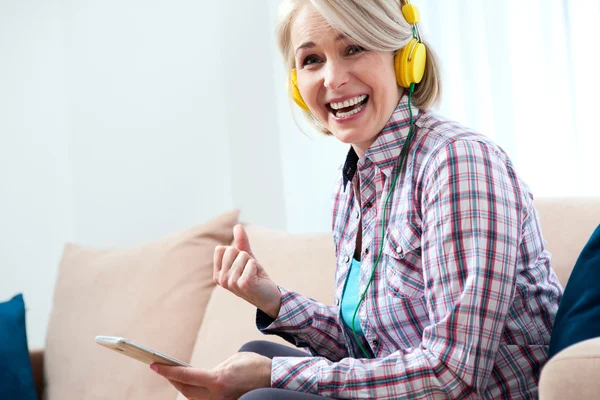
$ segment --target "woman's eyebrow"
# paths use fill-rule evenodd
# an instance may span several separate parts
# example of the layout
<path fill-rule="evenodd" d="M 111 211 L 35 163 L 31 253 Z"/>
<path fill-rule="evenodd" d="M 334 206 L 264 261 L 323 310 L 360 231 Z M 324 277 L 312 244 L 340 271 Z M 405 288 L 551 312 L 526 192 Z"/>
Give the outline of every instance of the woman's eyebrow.
<path fill-rule="evenodd" d="M 316 45 L 314 42 L 310 41 L 302 44 L 296 48 L 295 53 L 298 53 L 299 50 L 306 48 L 312 48 L 316 46 Z M 342 33 L 341 33 L 336 37 L 336 41 L 344 40 L 348 39 L 348 36 L 346 34 Z"/>

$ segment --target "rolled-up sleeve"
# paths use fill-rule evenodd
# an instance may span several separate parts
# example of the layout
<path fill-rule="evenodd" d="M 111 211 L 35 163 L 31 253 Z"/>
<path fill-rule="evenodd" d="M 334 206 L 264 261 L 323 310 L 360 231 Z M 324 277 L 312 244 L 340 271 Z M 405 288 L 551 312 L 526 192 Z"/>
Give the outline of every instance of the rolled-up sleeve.
<path fill-rule="evenodd" d="M 313 355 L 325 357 L 330 360 L 337 361 L 349 355 L 345 343 L 343 333 L 338 321 L 336 307 L 326 305 L 296 293 L 280 287 L 282 298 L 280 312 L 276 319 L 272 319 L 261 311 L 257 310 L 257 327 L 263 334 L 275 334 L 298 347 L 307 348 Z"/>

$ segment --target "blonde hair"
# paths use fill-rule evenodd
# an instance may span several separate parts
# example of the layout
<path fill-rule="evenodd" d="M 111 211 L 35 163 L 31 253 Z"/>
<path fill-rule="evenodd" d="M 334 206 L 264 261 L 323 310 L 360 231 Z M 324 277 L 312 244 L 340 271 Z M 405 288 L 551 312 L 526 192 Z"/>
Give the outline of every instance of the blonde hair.
<path fill-rule="evenodd" d="M 351 38 L 367 49 L 384 52 L 396 51 L 404 47 L 413 37 L 412 26 L 407 23 L 401 11 L 401 5 L 399 0 L 282 0 L 279 9 L 276 31 L 279 48 L 283 58 L 288 75 L 295 66 L 295 60 L 291 42 L 291 25 L 297 13 L 302 5 L 310 2 L 330 26 Z M 426 44 L 427 58 L 424 75 L 422 81 L 416 85 L 412 98 L 413 104 L 418 108 L 425 111 L 429 109 L 438 102 L 441 94 L 441 84 L 436 56 Z M 327 134 L 332 134 L 310 112 L 304 111 L 305 116 L 317 129 Z"/>

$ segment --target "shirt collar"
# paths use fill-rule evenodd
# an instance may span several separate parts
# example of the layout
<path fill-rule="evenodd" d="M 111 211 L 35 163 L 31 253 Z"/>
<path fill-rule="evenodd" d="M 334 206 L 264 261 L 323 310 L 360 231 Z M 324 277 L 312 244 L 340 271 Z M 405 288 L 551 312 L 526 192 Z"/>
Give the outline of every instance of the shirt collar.
<path fill-rule="evenodd" d="M 404 94 L 386 125 L 378 135 L 375 141 L 370 147 L 362 158 L 368 159 L 375 164 L 388 178 L 391 173 L 398 160 L 400 153 L 408 135 L 410 126 L 410 113 L 408 103 L 408 96 Z M 344 192 L 348 182 L 352 181 L 357 169 L 359 158 L 351 145 L 342 171 Z M 414 121 L 419 113 L 417 108 L 411 106 Z"/>

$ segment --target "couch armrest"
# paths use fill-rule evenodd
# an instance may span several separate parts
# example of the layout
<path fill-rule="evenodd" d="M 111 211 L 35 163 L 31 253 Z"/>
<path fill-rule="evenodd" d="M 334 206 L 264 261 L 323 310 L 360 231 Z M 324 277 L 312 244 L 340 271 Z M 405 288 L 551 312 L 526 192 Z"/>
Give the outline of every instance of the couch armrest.
<path fill-rule="evenodd" d="M 539 400 L 575 399 L 581 400 L 588 399 L 597 399 L 600 392 L 600 338 L 593 338 L 573 345 L 564 349 L 551 358 L 542 369 L 539 388 Z"/>
<path fill-rule="evenodd" d="M 33 377 L 38 397 L 38 399 L 42 399 L 43 394 L 45 386 L 44 377 L 44 349 L 34 349 L 30 351 L 30 358 L 32 366 Z"/>

